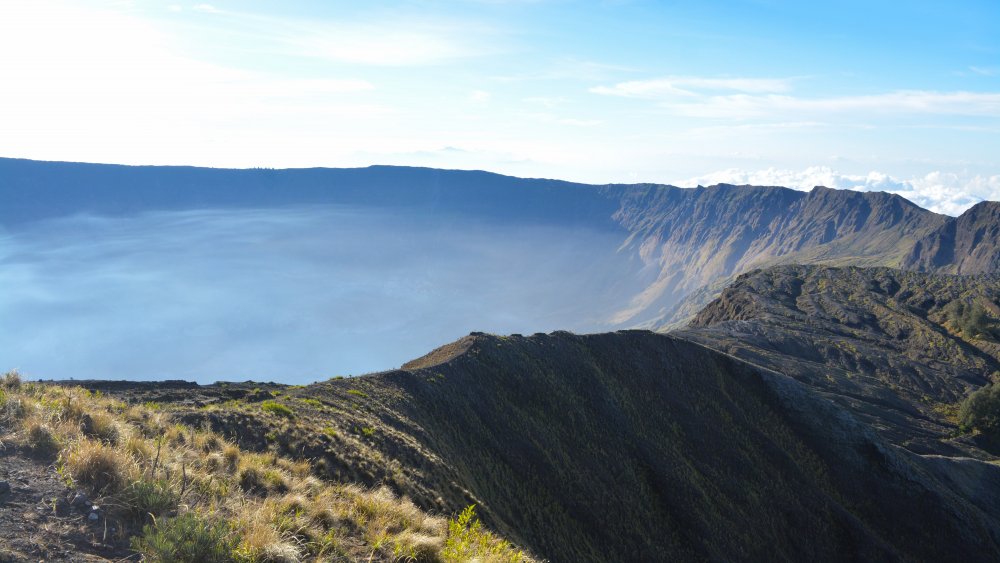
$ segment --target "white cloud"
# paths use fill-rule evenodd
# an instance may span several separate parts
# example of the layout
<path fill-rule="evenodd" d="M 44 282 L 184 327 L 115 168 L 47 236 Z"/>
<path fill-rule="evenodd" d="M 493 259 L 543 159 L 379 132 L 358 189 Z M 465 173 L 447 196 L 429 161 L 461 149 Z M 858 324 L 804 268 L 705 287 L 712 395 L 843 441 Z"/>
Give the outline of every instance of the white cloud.
<path fill-rule="evenodd" d="M 809 190 L 816 186 L 863 191 L 882 191 L 897 194 L 927 209 L 950 215 L 958 215 L 982 200 L 1000 200 L 1000 175 L 988 176 L 935 171 L 922 176 L 900 179 L 881 172 L 873 171 L 863 175 L 841 173 L 825 166 L 816 166 L 800 170 L 770 168 L 756 171 L 737 169 L 728 169 L 676 182 L 680 186 L 712 185 L 720 183 L 781 186 L 802 190 Z"/>
<path fill-rule="evenodd" d="M 193 10 L 201 12 L 208 13 L 218 14 L 225 13 L 211 4 L 203 3 L 202 4 L 198 4 L 192 7 Z"/>
<path fill-rule="evenodd" d="M 594 119 L 563 118 L 562 118 L 555 120 L 561 124 L 574 126 L 587 127 L 595 126 L 599 125 L 603 123 L 603 121 Z"/>
<path fill-rule="evenodd" d="M 901 90 L 874 94 L 831 97 L 805 97 L 788 94 L 794 79 L 748 78 L 666 77 L 657 79 L 628 81 L 608 86 L 595 86 L 588 91 L 595 94 L 649 100 L 677 115 L 696 118 L 727 119 L 773 118 L 785 121 L 816 121 L 816 116 L 852 114 L 860 116 L 909 115 L 971 116 L 1000 117 L 1000 92 Z M 972 71 L 984 75 L 993 75 L 997 69 L 970 66 Z"/>
<path fill-rule="evenodd" d="M 22 3 L 0 16 L 0 52 L 17 52 L 20 56 L 0 58 L 0 73 L 5 79 L 0 94 L 0 155 L 35 158 L 145 163 L 178 163 L 226 165 L 251 165 L 280 147 L 293 154 L 337 154 L 353 150 L 345 138 L 341 146 L 308 140 L 325 132 L 373 127 L 393 110 L 370 98 L 375 85 L 361 78 L 331 74 L 322 79 L 289 77 L 235 69 L 192 59 L 174 47 L 172 38 L 148 22 L 125 13 L 81 9 L 74 4 Z M 295 149 L 288 148 L 290 139 L 300 143 Z"/>
<path fill-rule="evenodd" d="M 988 67 L 970 66 L 969 70 L 976 74 L 984 76 L 995 76 L 1000 74 L 1000 68 L 992 67 Z"/>
<path fill-rule="evenodd" d="M 361 18 L 318 21 L 244 13 L 226 12 L 226 24 L 251 38 L 259 50 L 280 55 L 319 59 L 343 63 L 384 67 L 397 67 L 437 65 L 502 52 L 505 48 L 501 32 L 488 25 L 470 21 L 442 18 L 433 19 L 407 13 L 383 15 L 378 18 Z"/>
<path fill-rule="evenodd" d="M 491 94 L 489 92 L 482 90 L 475 90 L 470 93 L 469 98 L 470 101 L 476 104 L 485 104 L 489 102 L 491 98 Z"/>
<path fill-rule="evenodd" d="M 592 93 L 624 97 L 652 99 L 679 97 L 695 97 L 700 95 L 697 91 L 734 91 L 748 93 L 776 93 L 789 91 L 789 79 L 737 78 L 677 77 L 666 77 L 658 79 L 620 82 L 612 86 L 599 86 L 589 89 Z"/>
<path fill-rule="evenodd" d="M 797 115 L 839 114 L 850 113 L 861 115 L 905 114 L 1000 117 L 1000 93 L 990 92 L 966 92 L 898 91 L 884 94 L 822 98 L 805 98 L 783 95 L 773 95 L 757 96 L 742 94 L 726 96 L 712 96 L 689 103 L 667 103 L 663 105 L 679 115 L 707 118 L 752 118 Z"/>

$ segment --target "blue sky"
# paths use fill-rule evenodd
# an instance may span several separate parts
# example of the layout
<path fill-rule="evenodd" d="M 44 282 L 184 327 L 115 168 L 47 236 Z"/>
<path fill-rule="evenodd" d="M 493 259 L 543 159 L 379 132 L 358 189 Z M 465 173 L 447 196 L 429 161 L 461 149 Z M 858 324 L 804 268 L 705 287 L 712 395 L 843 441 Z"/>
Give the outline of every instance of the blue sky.
<path fill-rule="evenodd" d="M 233 167 L 359 166 L 377 163 L 484 169 L 521 176 L 543 176 L 598 183 L 648 181 L 691 185 L 723 181 L 895 191 L 935 210 L 956 214 L 980 199 L 1000 199 L 1000 3 L 993 1 L 920 2 L 799 2 L 767 1 L 689 2 L 497 0 L 454 2 L 144 2 L 12 0 L 0 6 L 0 156 L 138 164 L 184 164 Z"/>

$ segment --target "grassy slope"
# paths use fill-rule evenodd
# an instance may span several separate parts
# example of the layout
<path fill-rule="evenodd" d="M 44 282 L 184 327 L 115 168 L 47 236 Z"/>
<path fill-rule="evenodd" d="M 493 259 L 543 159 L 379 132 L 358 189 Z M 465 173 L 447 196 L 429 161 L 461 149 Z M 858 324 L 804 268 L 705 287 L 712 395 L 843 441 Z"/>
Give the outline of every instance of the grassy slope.
<path fill-rule="evenodd" d="M 979 559 L 998 556 L 997 496 L 987 484 L 996 482 L 998 468 L 981 462 L 964 472 L 961 491 L 956 492 L 951 460 L 928 460 L 887 444 L 845 412 L 791 380 L 670 337 L 641 331 L 579 337 L 563 333 L 522 337 L 472 336 L 404 370 L 283 390 L 275 400 L 293 410 L 291 420 L 263 411 L 259 403 L 237 402 L 184 410 L 178 416 L 215 425 L 224 432 L 263 436 L 257 447 L 298 453 L 336 473 L 350 470 L 361 481 L 382 482 L 425 507 L 451 509 L 476 502 L 486 523 L 517 542 L 554 561 L 751 559 L 804 560 L 882 559 L 939 560 Z M 977 490 L 977 505 L 964 495 Z"/>
<path fill-rule="evenodd" d="M 97 533 L 89 528 L 103 526 L 104 540 L 120 552 L 131 545 L 152 561 L 411 561 L 530 561 L 528 557 L 481 527 L 470 511 L 451 521 L 427 513 L 383 487 L 374 489 L 319 478 L 315 464 L 270 452 L 247 452 L 209 430 L 177 424 L 171 414 L 154 404 L 129 404 L 78 388 L 21 382 L 15 373 L 0 378 L 0 443 L 43 461 L 50 461 L 66 482 L 67 494 L 50 499 L 55 512 L 78 490 L 86 491 L 92 503 L 103 507 L 94 522 L 81 518 L 75 523 L 82 535 Z M 182 543 L 170 542 L 157 535 L 177 532 L 181 523 L 188 523 Z M 288 416 L 279 403 L 271 401 L 268 416 Z M 177 554 L 180 544 L 192 549 L 186 558 Z M 196 548 L 192 537 L 201 537 L 205 544 Z M 18 561 L 17 553 L 5 554 Z"/>

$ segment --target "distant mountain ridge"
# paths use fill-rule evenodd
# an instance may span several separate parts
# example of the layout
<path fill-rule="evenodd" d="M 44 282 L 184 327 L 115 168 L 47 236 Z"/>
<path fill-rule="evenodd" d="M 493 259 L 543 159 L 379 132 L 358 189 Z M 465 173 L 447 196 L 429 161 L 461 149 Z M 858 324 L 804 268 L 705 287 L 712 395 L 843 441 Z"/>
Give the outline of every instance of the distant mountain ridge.
<path fill-rule="evenodd" d="M 778 187 L 735 186 L 723 184 L 707 188 L 687 189 L 665 187 L 629 188 L 616 217 L 629 229 L 628 247 L 640 255 L 647 267 L 657 271 L 655 280 L 617 320 L 624 322 L 639 320 L 653 325 L 670 320 L 673 305 L 696 290 L 750 269 L 776 263 L 842 263 L 897 266 L 912 246 L 912 241 L 945 223 L 946 217 L 925 210 L 898 196 L 880 192 L 864 193 L 818 187 L 807 193 Z"/>
<path fill-rule="evenodd" d="M 737 275 L 755 268 L 784 263 L 883 266 L 942 272 L 988 272 L 1000 270 L 999 204 L 982 203 L 956 219 L 925 210 L 898 196 L 880 192 L 856 192 L 818 187 L 808 192 L 779 187 L 718 185 L 691 189 L 649 184 L 596 186 L 546 179 L 522 179 L 484 172 L 384 166 L 348 169 L 230 170 L 187 167 L 142 167 L 0 159 L 0 227 L 74 214 L 120 215 L 163 210 L 332 204 L 400 209 L 412 214 L 447 220 L 448 215 L 515 226 L 526 223 L 606 232 L 621 239 L 618 255 L 626 254 L 628 267 L 615 266 L 623 283 L 607 287 L 621 305 L 615 310 L 603 312 L 607 328 L 630 327 L 663 328 L 692 317 Z M 611 256 L 595 253 L 594 264 L 611 263 Z"/>

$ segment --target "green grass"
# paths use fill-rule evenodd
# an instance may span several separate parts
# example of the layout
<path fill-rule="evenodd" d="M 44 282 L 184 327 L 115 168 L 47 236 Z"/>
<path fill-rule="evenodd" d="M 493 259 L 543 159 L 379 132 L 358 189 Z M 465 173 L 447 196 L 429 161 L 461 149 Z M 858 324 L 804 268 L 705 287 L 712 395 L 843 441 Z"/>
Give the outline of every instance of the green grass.
<path fill-rule="evenodd" d="M 273 400 L 266 400 L 261 403 L 261 408 L 263 411 L 290 419 L 295 418 L 295 414 L 293 410 L 286 405 Z"/>
<path fill-rule="evenodd" d="M 512 549 L 511 545 L 506 541 L 499 538 L 484 529 L 476 516 L 475 505 L 469 505 L 454 519 L 450 519 L 448 523 L 448 533 L 444 548 L 441 553 L 441 557 L 445 562 L 486 561 L 517 563 L 525 558 L 523 553 Z"/>

